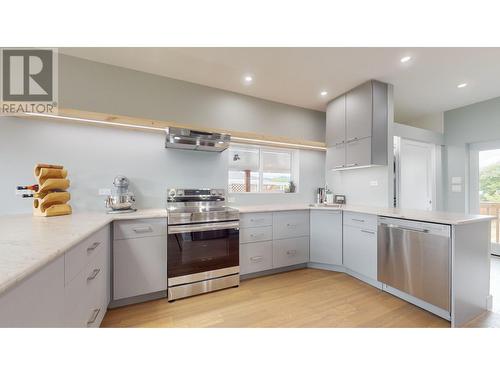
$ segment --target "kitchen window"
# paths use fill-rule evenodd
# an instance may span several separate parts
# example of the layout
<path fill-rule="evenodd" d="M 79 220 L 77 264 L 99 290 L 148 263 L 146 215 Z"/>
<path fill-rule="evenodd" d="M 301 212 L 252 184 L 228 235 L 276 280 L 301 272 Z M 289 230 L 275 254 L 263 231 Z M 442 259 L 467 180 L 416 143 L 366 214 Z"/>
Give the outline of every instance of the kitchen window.
<path fill-rule="evenodd" d="M 297 150 L 271 148 L 259 146 L 232 145 L 229 149 L 228 193 L 274 193 L 295 192 L 297 173 L 294 173 L 294 164 L 297 159 Z"/>

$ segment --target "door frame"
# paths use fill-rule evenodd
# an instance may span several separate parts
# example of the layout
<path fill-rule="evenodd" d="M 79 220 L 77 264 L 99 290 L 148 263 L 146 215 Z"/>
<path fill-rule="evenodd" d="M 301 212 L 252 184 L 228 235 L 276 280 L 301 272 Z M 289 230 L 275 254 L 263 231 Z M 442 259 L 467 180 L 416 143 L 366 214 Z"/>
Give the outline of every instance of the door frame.
<path fill-rule="evenodd" d="M 394 136 L 394 207 L 400 208 L 401 190 L 401 144 L 402 140 L 420 144 L 428 145 L 431 149 L 431 171 L 430 171 L 432 178 L 430 190 L 431 192 L 432 210 L 437 210 L 438 190 L 438 178 L 437 174 L 438 170 L 437 162 L 440 150 L 440 146 L 433 143 L 416 140 L 398 136 Z"/>
<path fill-rule="evenodd" d="M 469 158 L 469 175 L 468 214 L 479 214 L 480 210 L 479 191 L 479 152 L 489 150 L 500 149 L 500 140 L 493 141 L 473 143 L 468 144 Z M 492 242 L 491 249 L 492 254 L 500 256 L 500 244 Z"/>

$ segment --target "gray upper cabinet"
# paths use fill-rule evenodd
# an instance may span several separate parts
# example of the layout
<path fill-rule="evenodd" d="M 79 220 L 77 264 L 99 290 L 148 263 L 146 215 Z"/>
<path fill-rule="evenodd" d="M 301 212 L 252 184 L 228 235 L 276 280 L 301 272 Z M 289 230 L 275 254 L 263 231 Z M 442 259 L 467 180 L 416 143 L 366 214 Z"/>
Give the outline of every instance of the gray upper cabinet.
<path fill-rule="evenodd" d="M 346 95 L 346 142 L 348 142 L 363 138 L 370 137 L 372 134 L 372 81 L 369 81 L 349 91 Z"/>
<path fill-rule="evenodd" d="M 328 106 L 326 114 L 326 142 L 328 146 L 335 146 L 344 143 L 346 138 L 346 120 L 345 111 L 346 97 L 347 96 L 343 95 L 333 100 Z"/>
<path fill-rule="evenodd" d="M 355 88 L 330 102 L 327 108 L 327 122 L 326 133 L 327 155 L 327 169 L 340 169 L 376 165 L 387 165 L 389 109 L 388 84 L 372 80 Z"/>

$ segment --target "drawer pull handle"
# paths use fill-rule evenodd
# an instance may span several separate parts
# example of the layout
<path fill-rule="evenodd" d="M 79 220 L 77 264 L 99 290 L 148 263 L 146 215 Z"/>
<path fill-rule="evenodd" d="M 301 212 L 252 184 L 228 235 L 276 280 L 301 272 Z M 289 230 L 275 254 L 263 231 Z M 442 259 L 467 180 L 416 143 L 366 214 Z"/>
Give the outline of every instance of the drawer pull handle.
<path fill-rule="evenodd" d="M 346 167 L 353 167 L 358 166 L 358 163 L 354 163 L 350 164 L 347 164 Z"/>
<path fill-rule="evenodd" d="M 133 231 L 136 233 L 146 233 L 153 232 L 153 228 L 150 226 L 147 227 L 133 228 Z"/>
<path fill-rule="evenodd" d="M 374 231 L 362 230 L 361 231 L 361 232 L 374 235 L 376 233 Z"/>
<path fill-rule="evenodd" d="M 87 325 L 89 325 L 93 324 L 96 320 L 100 312 L 100 308 L 96 309 L 94 309 L 90 318 L 87 323 Z"/>
<path fill-rule="evenodd" d="M 346 166 L 344 165 L 337 165 L 333 167 L 336 169 L 343 168 Z"/>
<path fill-rule="evenodd" d="M 90 281 L 96 278 L 97 274 L 98 275 L 100 271 L 100 269 L 94 269 L 92 273 L 88 276 L 87 281 Z"/>
<path fill-rule="evenodd" d="M 351 220 L 353 221 L 360 222 L 364 223 L 366 221 L 362 219 L 358 219 L 352 218 Z"/>
<path fill-rule="evenodd" d="M 87 251 L 90 252 L 94 251 L 101 243 L 102 242 L 94 242 L 91 246 L 87 248 Z"/>
<path fill-rule="evenodd" d="M 289 250 L 285 253 L 288 255 L 295 255 L 297 254 L 297 250 Z"/>
<path fill-rule="evenodd" d="M 251 257 L 250 260 L 252 262 L 257 263 L 262 261 L 263 260 L 263 256 L 253 256 L 255 257 Z"/>
<path fill-rule="evenodd" d="M 359 138 L 357 137 L 353 137 L 355 138 L 351 138 L 346 141 L 348 143 L 357 141 Z"/>
<path fill-rule="evenodd" d="M 287 223 L 287 227 L 292 228 L 296 228 L 297 226 L 298 225 L 294 224 Z"/>

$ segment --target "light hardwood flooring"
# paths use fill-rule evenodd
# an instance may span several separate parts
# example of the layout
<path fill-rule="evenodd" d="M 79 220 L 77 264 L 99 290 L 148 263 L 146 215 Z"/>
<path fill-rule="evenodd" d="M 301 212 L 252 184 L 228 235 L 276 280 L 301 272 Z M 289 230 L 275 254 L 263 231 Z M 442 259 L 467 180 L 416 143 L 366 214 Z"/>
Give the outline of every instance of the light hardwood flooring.
<path fill-rule="evenodd" d="M 165 299 L 109 310 L 102 323 L 102 327 L 450 327 L 449 322 L 402 300 L 368 285 L 346 274 L 312 269 L 302 269 L 284 273 L 242 281 L 240 287 L 228 289 L 168 303 Z"/>

